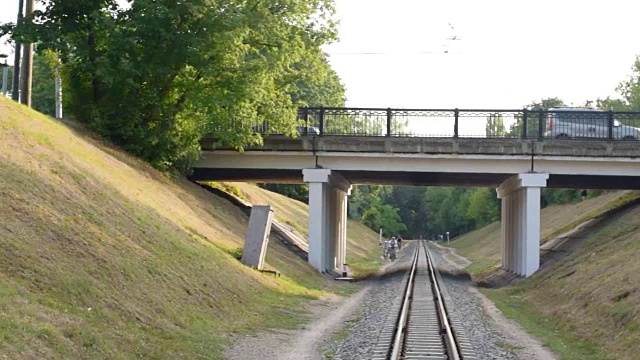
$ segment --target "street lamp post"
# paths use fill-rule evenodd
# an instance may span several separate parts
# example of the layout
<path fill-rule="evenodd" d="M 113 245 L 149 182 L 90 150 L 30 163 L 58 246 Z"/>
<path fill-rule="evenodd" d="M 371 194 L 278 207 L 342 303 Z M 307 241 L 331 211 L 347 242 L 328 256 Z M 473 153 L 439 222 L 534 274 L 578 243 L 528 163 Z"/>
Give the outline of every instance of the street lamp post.
<path fill-rule="evenodd" d="M 4 59 L 4 63 L 0 64 L 0 67 L 2 67 L 2 89 L 1 94 L 5 96 L 6 96 L 7 92 L 7 88 L 8 84 L 7 85 L 8 77 L 8 66 L 6 58 L 8 56 L 4 54 L 0 54 L 0 59 Z"/>
<path fill-rule="evenodd" d="M 55 118 L 58 119 L 62 119 L 62 109 L 62 81 L 60 76 L 60 72 L 59 65 L 55 67 L 55 98 L 56 102 L 55 111 Z"/>
<path fill-rule="evenodd" d="M 447 242 L 449 245 L 449 234 L 451 234 L 447 231 L 446 233 L 447 237 Z"/>

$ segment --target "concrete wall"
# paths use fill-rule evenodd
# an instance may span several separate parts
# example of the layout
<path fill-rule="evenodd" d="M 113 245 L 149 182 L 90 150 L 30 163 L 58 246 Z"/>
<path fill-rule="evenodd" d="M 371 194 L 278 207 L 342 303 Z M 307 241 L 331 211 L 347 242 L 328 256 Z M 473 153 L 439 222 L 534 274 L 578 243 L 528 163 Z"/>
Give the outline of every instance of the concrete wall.
<path fill-rule="evenodd" d="M 263 151 L 310 151 L 333 152 L 367 152 L 392 153 L 439 154 L 517 155 L 562 156 L 621 157 L 635 157 L 640 156 L 640 144 L 636 141 L 598 141 L 576 140 L 546 140 L 542 141 L 502 138 L 495 139 L 479 138 L 426 138 L 404 137 L 353 137 L 345 136 L 301 137 L 294 139 L 283 136 L 272 136 L 265 138 L 264 146 L 246 147 L 246 151 L 258 150 Z M 203 150 L 215 150 L 215 141 L 211 138 L 204 138 L 201 143 Z M 216 148 L 222 150 L 225 148 Z"/>
<path fill-rule="evenodd" d="M 248 150 L 244 152 L 225 150 L 204 151 L 201 159 L 194 164 L 193 180 L 223 180 L 302 183 L 302 169 L 323 168 L 338 171 L 352 184 L 395 184 L 441 186 L 473 186 L 496 187 L 511 175 L 528 172 L 549 173 L 549 187 L 564 188 L 617 189 L 640 189 L 640 156 L 627 157 L 621 156 L 612 157 L 508 154 L 516 148 L 512 147 L 504 154 L 470 154 L 448 153 L 437 154 L 400 152 L 361 152 Z M 607 144 L 619 153 L 632 152 L 627 147 L 631 145 L 640 145 L 633 142 L 617 142 Z M 576 149 L 573 153 L 595 151 L 593 147 Z M 579 142 L 557 141 L 565 145 L 571 143 L 577 146 Z"/>

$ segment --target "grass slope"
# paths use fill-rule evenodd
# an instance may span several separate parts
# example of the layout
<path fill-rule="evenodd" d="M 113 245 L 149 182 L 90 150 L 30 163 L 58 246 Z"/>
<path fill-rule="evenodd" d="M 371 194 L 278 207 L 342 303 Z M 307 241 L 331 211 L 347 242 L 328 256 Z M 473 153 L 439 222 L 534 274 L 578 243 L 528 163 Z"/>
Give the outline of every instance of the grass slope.
<path fill-rule="evenodd" d="M 308 205 L 304 203 L 270 191 L 266 191 L 252 184 L 243 183 L 227 182 L 218 187 L 231 192 L 256 205 L 268 204 L 273 206 L 275 210 L 274 215 L 278 221 L 291 225 L 300 233 L 308 236 Z M 349 220 L 347 227 L 347 261 L 356 276 L 365 276 L 378 270 L 382 264 L 378 245 L 379 235 L 363 225 L 355 221 Z"/>
<path fill-rule="evenodd" d="M 551 206 L 541 210 L 541 243 L 544 243 L 571 229 L 576 226 L 613 208 L 631 201 L 640 196 L 640 192 L 634 191 L 621 191 L 608 193 L 585 201 L 573 204 Z M 471 274 L 475 275 L 491 271 L 501 263 L 500 232 L 500 223 L 496 222 L 478 230 L 466 234 L 451 242 L 449 246 L 457 249 L 458 253 L 473 262 L 467 269 Z"/>
<path fill-rule="evenodd" d="M 63 124 L 0 97 L 0 357 L 33 359 L 52 358 L 103 359 L 152 358 L 220 358 L 225 333 L 247 333 L 260 329 L 297 326 L 302 317 L 291 313 L 307 298 L 321 296 L 325 291 L 342 292 L 349 287 L 320 276 L 302 260 L 290 254 L 275 241 L 271 241 L 267 257 L 268 266 L 280 270 L 284 276 L 277 279 L 245 268 L 228 253 L 242 245 L 248 218 L 232 205 L 181 178 L 171 179 L 95 138 L 73 123 Z"/>
<path fill-rule="evenodd" d="M 546 266 L 533 276 L 512 287 L 483 290 L 507 316 L 516 320 L 530 332 L 543 340 L 545 344 L 563 359 L 599 360 L 608 359 L 637 359 L 640 352 L 640 264 L 637 259 L 640 255 L 640 206 L 624 211 L 621 216 L 615 216 L 613 222 L 591 233 L 574 252 Z M 542 211 L 542 230 L 545 241 L 594 216 L 637 197 L 637 192 L 626 191 L 606 194 L 600 197 L 576 204 L 551 207 Z M 473 261 L 469 268 L 481 272 L 497 261 L 500 252 L 495 240 L 499 237 L 499 225 L 494 224 L 469 234 L 454 243 L 461 253 Z"/>

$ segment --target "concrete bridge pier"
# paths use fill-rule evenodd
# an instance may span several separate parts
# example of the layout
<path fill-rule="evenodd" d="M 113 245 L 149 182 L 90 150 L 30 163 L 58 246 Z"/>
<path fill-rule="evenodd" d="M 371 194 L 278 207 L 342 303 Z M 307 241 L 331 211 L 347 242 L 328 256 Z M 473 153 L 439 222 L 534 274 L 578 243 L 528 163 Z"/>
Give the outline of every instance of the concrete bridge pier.
<path fill-rule="evenodd" d="M 308 260 L 311 266 L 322 272 L 342 272 L 342 267 L 346 260 L 347 207 L 347 198 L 351 190 L 351 184 L 338 173 L 328 169 L 303 169 L 303 181 L 309 184 L 309 222 L 308 226 L 309 238 L 309 251 Z"/>
<path fill-rule="evenodd" d="M 529 277 L 539 268 L 540 262 L 540 189 L 546 185 L 549 174 L 543 173 L 522 173 L 511 177 L 504 181 L 497 189 L 498 196 L 501 200 L 502 208 L 501 231 L 502 265 L 505 269 L 519 276 Z"/>

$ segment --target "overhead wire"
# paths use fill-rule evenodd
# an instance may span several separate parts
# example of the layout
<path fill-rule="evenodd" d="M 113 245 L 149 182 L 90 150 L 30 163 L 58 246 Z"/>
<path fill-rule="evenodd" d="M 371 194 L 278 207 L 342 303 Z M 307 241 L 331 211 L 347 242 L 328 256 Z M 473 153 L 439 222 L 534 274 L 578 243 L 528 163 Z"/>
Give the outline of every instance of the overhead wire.
<path fill-rule="evenodd" d="M 328 52 L 329 55 L 412 55 L 435 54 L 463 54 L 460 52 L 453 52 L 446 50 L 440 51 L 434 51 L 412 52 L 403 53 L 401 52 Z"/>

